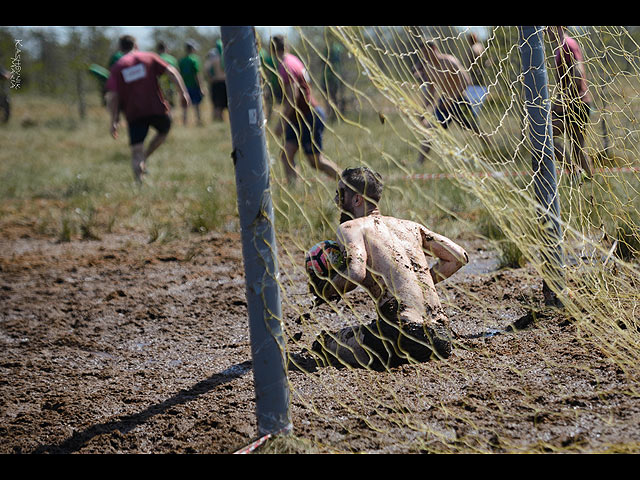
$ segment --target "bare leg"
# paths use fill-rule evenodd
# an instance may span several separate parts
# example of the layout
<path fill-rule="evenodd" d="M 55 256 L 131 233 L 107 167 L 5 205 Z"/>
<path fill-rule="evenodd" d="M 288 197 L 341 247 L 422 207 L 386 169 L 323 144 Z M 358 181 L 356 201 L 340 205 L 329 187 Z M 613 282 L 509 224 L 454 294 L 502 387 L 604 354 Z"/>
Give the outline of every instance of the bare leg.
<path fill-rule="evenodd" d="M 145 155 L 145 159 L 147 159 L 156 151 L 158 147 L 164 143 L 168 135 L 164 134 L 157 133 L 149 143 Z"/>
<path fill-rule="evenodd" d="M 141 183 L 145 170 L 145 159 L 143 143 L 139 143 L 131 146 L 132 156 L 132 167 L 135 179 L 137 183 Z"/>
<path fill-rule="evenodd" d="M 421 149 L 418 156 L 418 161 L 420 164 L 424 163 L 426 156 L 429 152 L 431 148 L 429 142 L 425 141 L 421 143 Z"/>
<path fill-rule="evenodd" d="M 297 172 L 295 168 L 295 156 L 298 150 L 298 145 L 293 142 L 285 142 L 285 148 L 282 152 L 281 156 L 281 160 L 283 164 L 287 178 L 288 183 L 294 183 L 298 176 Z"/>
<path fill-rule="evenodd" d="M 593 164 L 591 159 L 584 151 L 585 138 L 583 130 L 581 130 L 580 125 L 575 122 L 569 122 L 565 123 L 565 119 L 554 113 L 552 124 L 552 128 L 554 140 L 554 150 L 556 161 L 561 164 L 566 164 L 572 174 L 581 168 L 589 178 L 593 176 Z M 569 128 L 568 135 L 568 139 L 571 143 L 571 160 L 566 163 L 560 143 L 555 139 L 565 133 L 566 128 Z"/>
<path fill-rule="evenodd" d="M 340 171 L 337 165 L 333 161 L 326 159 L 322 153 L 318 151 L 318 153 L 305 154 L 310 165 L 316 169 L 323 172 L 334 179 L 338 180 L 340 177 Z"/>
<path fill-rule="evenodd" d="M 554 112 L 552 120 L 552 131 L 554 150 L 555 158 L 557 163 L 564 166 L 565 161 L 564 156 L 562 145 L 557 138 L 562 136 L 564 132 L 564 121 Z M 572 170 L 569 165 L 569 169 Z"/>
<path fill-rule="evenodd" d="M 580 128 L 575 127 L 575 133 L 572 144 L 572 154 L 574 162 L 578 163 L 590 179 L 593 175 L 593 164 L 592 160 L 584 151 L 585 138 L 584 137 L 584 132 L 579 129 Z"/>
<path fill-rule="evenodd" d="M 418 157 L 418 163 L 423 164 L 426 157 L 431 150 L 430 141 L 426 139 L 421 142 L 421 148 Z M 428 129 L 433 128 L 432 124 L 423 117 L 421 120 L 422 125 Z M 430 135 L 429 131 L 426 135 Z"/>

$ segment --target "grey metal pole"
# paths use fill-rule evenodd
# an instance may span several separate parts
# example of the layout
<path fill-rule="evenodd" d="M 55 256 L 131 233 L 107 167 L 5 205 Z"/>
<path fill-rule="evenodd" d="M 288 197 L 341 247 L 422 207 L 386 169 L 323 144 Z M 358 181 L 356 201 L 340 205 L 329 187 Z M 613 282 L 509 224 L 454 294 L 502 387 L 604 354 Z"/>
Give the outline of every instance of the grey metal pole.
<path fill-rule="evenodd" d="M 562 240 L 562 229 L 560 223 L 560 209 L 557 188 L 555 160 L 552 131 L 547 72 L 545 64 L 543 37 L 543 27 L 529 26 L 519 26 L 519 46 L 521 58 L 526 110 L 529 122 L 529 133 L 533 151 L 532 159 L 533 177 L 536 197 L 538 201 L 543 237 L 543 249 L 542 253 L 547 282 L 543 285 L 543 290 L 547 304 L 558 304 L 555 294 L 564 287 Z"/>
<path fill-rule="evenodd" d="M 263 435 L 290 431 L 292 427 L 289 409 L 289 391 L 286 370 L 286 356 L 281 321 L 281 302 L 278 278 L 278 266 L 274 227 L 274 218 L 270 190 L 269 165 L 264 128 L 265 127 L 259 69 L 260 64 L 257 52 L 254 28 L 249 26 L 222 26 L 221 33 L 224 49 L 224 59 L 236 181 L 238 210 L 242 233 L 242 242 L 256 400 L 258 434 Z"/>

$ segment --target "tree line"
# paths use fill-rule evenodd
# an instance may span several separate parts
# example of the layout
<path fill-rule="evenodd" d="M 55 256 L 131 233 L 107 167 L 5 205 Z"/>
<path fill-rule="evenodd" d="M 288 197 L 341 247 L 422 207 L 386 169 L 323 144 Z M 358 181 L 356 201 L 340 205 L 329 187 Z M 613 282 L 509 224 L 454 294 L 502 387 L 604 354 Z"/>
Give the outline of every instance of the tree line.
<path fill-rule="evenodd" d="M 136 35 L 136 28 L 129 32 L 123 27 L 9 27 L 0 27 L 0 66 L 7 70 L 18 65 L 20 78 L 19 93 L 27 92 L 60 97 L 72 102 L 79 100 L 81 114 L 85 97 L 99 91 L 101 85 L 87 73 L 89 65 L 96 64 L 106 67 L 112 54 L 116 51 L 119 36 L 125 33 Z M 177 26 L 173 27 L 150 27 L 150 35 L 145 41 L 146 50 L 153 50 L 157 41 L 164 41 L 170 53 L 178 58 L 183 55 L 186 40 L 195 40 L 200 46 L 200 54 L 202 59 L 220 37 L 220 27 Z M 591 46 L 601 51 L 620 51 L 636 52 L 638 48 L 636 40 L 640 35 L 639 27 L 624 27 L 631 35 L 616 39 L 610 33 L 596 34 L 594 43 L 585 47 L 587 54 Z M 301 27 L 302 35 L 296 35 L 296 29 L 292 28 L 290 38 L 293 49 L 300 38 L 321 46 L 327 42 L 327 27 Z M 390 36 L 406 35 L 409 29 L 398 27 L 362 27 L 362 36 L 371 35 L 371 40 L 374 44 L 383 40 L 381 36 L 387 28 Z M 492 31 L 492 27 L 485 27 L 492 33 L 494 45 L 504 43 L 504 51 L 510 50 L 514 39 L 514 31 L 507 26 Z M 454 27 L 415 27 L 427 32 L 432 28 L 438 37 L 459 40 Z M 635 68 L 636 57 L 629 61 L 627 56 L 621 56 L 617 61 L 616 69 Z M 307 59 L 311 70 L 322 68 L 322 61 L 312 54 Z M 262 46 L 268 46 L 268 33 L 257 30 Z M 445 46 L 454 51 L 458 48 L 452 40 Z M 583 27 L 589 36 L 595 27 Z M 625 65 L 620 59 L 630 62 Z"/>

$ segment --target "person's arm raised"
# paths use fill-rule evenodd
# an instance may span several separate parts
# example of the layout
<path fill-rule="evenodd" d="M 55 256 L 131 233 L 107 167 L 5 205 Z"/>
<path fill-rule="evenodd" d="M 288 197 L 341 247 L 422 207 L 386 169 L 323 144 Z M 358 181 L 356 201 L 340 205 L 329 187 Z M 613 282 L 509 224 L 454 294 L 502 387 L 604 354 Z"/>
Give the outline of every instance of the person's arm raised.
<path fill-rule="evenodd" d="M 182 97 L 182 108 L 188 108 L 190 104 L 190 97 L 183 80 L 181 75 L 177 69 L 171 65 L 167 65 L 166 69 L 166 73 L 171 81 L 174 83 L 181 93 Z"/>

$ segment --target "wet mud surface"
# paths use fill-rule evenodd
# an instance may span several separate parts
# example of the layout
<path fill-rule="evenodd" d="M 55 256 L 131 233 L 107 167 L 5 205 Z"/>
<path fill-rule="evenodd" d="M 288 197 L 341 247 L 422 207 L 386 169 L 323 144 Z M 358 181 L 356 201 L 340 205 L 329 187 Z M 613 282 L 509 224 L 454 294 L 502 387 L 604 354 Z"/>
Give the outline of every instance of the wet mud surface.
<path fill-rule="evenodd" d="M 4 232 L 0 242 L 0 453 L 232 453 L 251 443 L 257 436 L 253 376 L 240 237 L 236 234 L 210 234 L 179 242 L 149 245 L 144 236 L 112 234 L 98 240 L 58 243 L 17 230 Z M 292 391 L 291 412 L 295 436 L 313 441 L 317 451 L 397 453 L 481 451 L 486 452 L 541 451 L 639 451 L 640 439 L 640 407 L 637 380 L 578 334 L 569 320 L 540 306 L 541 286 L 529 280 L 526 269 L 494 272 L 495 260 L 480 245 L 464 242 L 472 262 L 438 289 L 447 302 L 452 328 L 459 337 L 450 360 L 399 366 L 388 373 L 320 367 L 307 374 L 294 368 L 288 373 Z M 343 319 L 327 306 L 319 306 L 309 315 L 305 285 L 295 277 L 282 286 L 294 290 L 282 308 L 289 350 L 294 357 L 312 343 L 319 328 L 343 327 Z M 351 300 L 365 311 L 370 306 L 362 293 L 354 293 Z"/>

